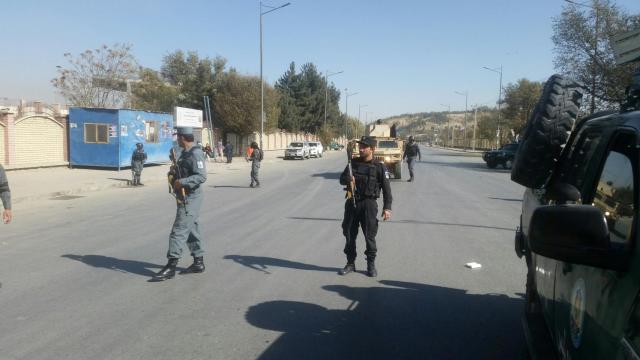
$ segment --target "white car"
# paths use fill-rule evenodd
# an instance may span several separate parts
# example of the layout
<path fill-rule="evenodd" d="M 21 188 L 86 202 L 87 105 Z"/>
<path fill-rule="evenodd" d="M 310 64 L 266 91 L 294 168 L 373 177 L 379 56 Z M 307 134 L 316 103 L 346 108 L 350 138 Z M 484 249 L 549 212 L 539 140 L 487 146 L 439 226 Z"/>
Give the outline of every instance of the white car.
<path fill-rule="evenodd" d="M 309 147 L 308 143 L 305 141 L 299 141 L 295 142 L 291 142 L 287 148 L 284 153 L 284 159 L 290 159 L 301 158 L 302 160 L 310 158 Z"/>
<path fill-rule="evenodd" d="M 317 158 L 323 156 L 323 147 L 321 143 L 322 142 L 315 141 L 313 142 L 309 142 L 309 150 L 310 156 L 313 156 Z"/>

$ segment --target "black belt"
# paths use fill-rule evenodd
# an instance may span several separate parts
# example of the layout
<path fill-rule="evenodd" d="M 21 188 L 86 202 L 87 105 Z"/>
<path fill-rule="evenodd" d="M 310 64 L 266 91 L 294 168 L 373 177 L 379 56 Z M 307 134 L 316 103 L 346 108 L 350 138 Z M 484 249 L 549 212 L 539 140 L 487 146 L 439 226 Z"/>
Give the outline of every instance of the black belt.
<path fill-rule="evenodd" d="M 357 200 L 355 201 L 360 201 L 368 199 L 372 199 L 375 200 L 378 198 L 374 196 L 366 196 L 357 194 L 353 197 Z"/>

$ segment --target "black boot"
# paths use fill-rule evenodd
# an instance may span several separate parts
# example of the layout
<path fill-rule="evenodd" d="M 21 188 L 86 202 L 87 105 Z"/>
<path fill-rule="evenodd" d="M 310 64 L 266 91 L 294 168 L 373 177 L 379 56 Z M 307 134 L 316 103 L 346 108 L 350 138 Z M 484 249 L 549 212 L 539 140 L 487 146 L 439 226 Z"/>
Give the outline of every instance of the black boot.
<path fill-rule="evenodd" d="M 203 262 L 203 257 L 195 257 L 194 255 L 194 261 L 192 265 L 191 265 L 186 269 L 182 271 L 181 270 L 181 274 L 200 273 L 204 272 L 205 268 L 205 266 Z"/>
<path fill-rule="evenodd" d="M 355 265 L 353 262 L 348 262 L 343 269 L 342 268 L 339 272 L 340 275 L 346 275 L 352 272 L 356 272 Z"/>
<path fill-rule="evenodd" d="M 377 272 L 374 261 L 372 260 L 368 260 L 367 263 L 367 275 L 370 277 L 375 277 L 377 276 Z"/>
<path fill-rule="evenodd" d="M 175 271 L 178 263 L 178 259 L 174 258 L 170 258 L 165 266 L 156 274 L 152 280 L 155 281 L 162 281 L 170 279 L 174 277 L 175 275 Z"/>

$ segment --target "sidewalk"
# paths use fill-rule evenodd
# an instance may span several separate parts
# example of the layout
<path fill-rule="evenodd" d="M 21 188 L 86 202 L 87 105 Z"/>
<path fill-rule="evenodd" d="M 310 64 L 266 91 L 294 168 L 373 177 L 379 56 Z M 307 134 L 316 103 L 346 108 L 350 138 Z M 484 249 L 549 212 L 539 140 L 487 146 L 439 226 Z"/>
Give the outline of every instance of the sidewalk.
<path fill-rule="evenodd" d="M 132 176 L 131 169 L 109 169 L 55 167 L 51 168 L 43 168 L 19 170 L 8 170 L 7 175 L 11 191 L 13 204 L 47 198 L 84 193 L 119 187 L 129 187 Z M 167 183 L 167 173 L 169 169 L 169 164 L 162 165 L 151 165 L 145 166 L 142 176 L 142 184 Z M 215 169 L 246 168 L 248 172 L 251 164 L 246 162 L 243 157 L 235 157 L 230 165 L 222 162 L 217 163 L 212 160 L 207 165 L 209 171 Z M 283 150 L 264 151 L 264 163 L 271 163 L 279 161 L 278 157 L 282 157 Z"/>

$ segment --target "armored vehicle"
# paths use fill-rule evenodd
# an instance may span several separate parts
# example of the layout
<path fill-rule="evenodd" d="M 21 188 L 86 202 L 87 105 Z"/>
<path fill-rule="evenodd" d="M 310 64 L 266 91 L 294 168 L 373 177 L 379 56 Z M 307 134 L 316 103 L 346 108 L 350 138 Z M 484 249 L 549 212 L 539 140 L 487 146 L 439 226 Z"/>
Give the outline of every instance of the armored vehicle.
<path fill-rule="evenodd" d="M 395 179 L 402 179 L 402 158 L 404 142 L 396 137 L 395 126 L 391 126 L 378 122 L 367 126 L 367 135 L 375 139 L 376 143 L 374 158 L 384 163 L 388 173 L 393 175 Z"/>

